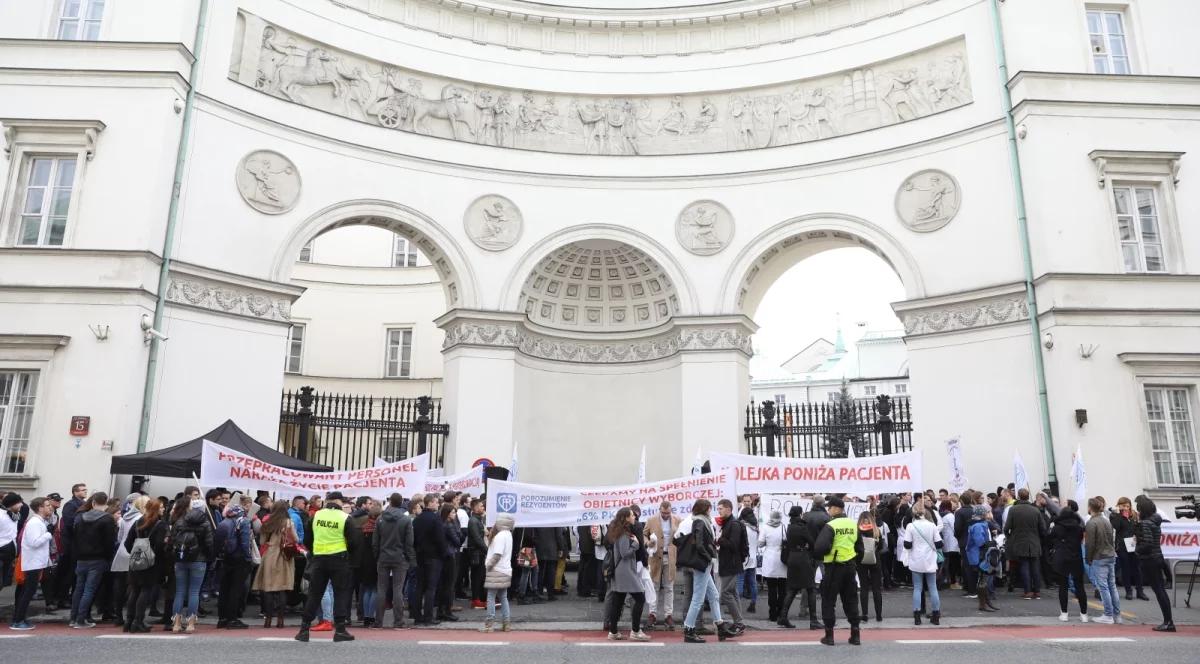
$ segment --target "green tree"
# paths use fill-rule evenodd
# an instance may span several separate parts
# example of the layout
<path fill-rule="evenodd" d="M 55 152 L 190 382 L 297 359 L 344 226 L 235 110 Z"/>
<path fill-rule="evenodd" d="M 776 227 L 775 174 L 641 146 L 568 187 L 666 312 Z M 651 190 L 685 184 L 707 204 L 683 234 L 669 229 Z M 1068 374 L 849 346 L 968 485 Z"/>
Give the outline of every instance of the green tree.
<path fill-rule="evenodd" d="M 843 379 L 840 389 L 835 398 L 828 406 L 827 429 L 823 445 L 826 458 L 846 458 L 851 444 L 856 456 L 862 456 L 866 446 L 865 438 L 859 431 L 860 418 L 855 401 L 850 393 L 847 379 Z"/>

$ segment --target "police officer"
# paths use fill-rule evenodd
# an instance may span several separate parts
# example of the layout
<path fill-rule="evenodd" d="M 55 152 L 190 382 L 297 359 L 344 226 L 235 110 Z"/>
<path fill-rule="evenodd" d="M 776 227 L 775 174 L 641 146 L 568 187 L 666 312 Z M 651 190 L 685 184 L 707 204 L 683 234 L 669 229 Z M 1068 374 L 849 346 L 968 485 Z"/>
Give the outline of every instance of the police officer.
<path fill-rule="evenodd" d="M 341 509 L 345 499 L 341 492 L 334 491 L 327 494 L 324 505 L 312 518 L 311 526 L 306 534 L 307 543 L 313 555 L 309 565 L 311 575 L 301 628 L 295 640 L 308 643 L 310 627 L 319 609 L 327 583 L 333 584 L 335 634 L 333 642 L 353 641 L 354 637 L 347 631 L 352 593 L 352 571 L 349 561 L 352 524 L 348 523 L 348 515 Z"/>
<path fill-rule="evenodd" d="M 863 545 L 858 533 L 855 521 L 844 515 L 844 503 L 840 498 L 832 497 L 825 503 L 831 519 L 820 530 L 814 550 L 817 556 L 822 556 L 824 564 L 821 594 L 822 612 L 825 634 L 821 641 L 824 645 L 834 646 L 833 631 L 835 619 L 836 600 L 840 595 L 846 616 L 851 626 L 850 645 L 861 645 L 856 582 L 856 562 L 863 556 Z"/>

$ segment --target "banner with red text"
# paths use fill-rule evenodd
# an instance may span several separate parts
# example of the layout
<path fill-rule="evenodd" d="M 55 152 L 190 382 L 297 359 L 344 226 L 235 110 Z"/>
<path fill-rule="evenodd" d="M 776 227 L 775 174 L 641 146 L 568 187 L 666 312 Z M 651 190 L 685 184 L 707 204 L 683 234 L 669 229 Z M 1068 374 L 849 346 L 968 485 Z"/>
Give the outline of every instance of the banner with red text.
<path fill-rule="evenodd" d="M 428 469 L 424 484 L 423 493 L 441 493 L 451 490 L 461 493 L 467 493 L 472 496 L 478 496 L 482 494 L 484 487 L 483 467 L 476 466 L 458 475 L 446 477 L 442 468 Z M 387 461 L 379 457 L 375 457 L 375 468 L 388 465 Z"/>
<path fill-rule="evenodd" d="M 1200 550 L 1200 522 L 1194 521 L 1182 521 L 1178 522 L 1162 523 L 1161 528 L 1160 543 L 1164 558 L 1173 559 L 1196 560 Z"/>
<path fill-rule="evenodd" d="M 400 462 L 364 469 L 327 472 L 300 471 L 274 465 L 205 440 L 203 444 L 200 484 L 204 486 L 218 486 L 268 491 L 291 495 L 308 494 L 324 494 L 331 491 L 339 491 L 348 497 L 368 496 L 382 499 L 394 492 L 409 495 L 423 489 L 428 468 L 428 455 L 424 454 Z"/>
<path fill-rule="evenodd" d="M 715 470 L 727 468 L 735 472 L 736 491 L 741 494 L 750 493 L 843 493 L 857 496 L 918 491 L 922 490 L 922 460 L 919 450 L 899 454 L 845 459 L 797 459 L 722 453 L 713 452 L 710 456 L 711 467 Z"/>
<path fill-rule="evenodd" d="M 553 527 L 587 525 L 607 525 L 621 507 L 637 504 L 645 515 L 656 514 L 662 501 L 669 501 L 675 514 L 682 516 L 689 515 L 696 500 L 707 499 L 714 505 L 722 498 L 735 499 L 732 470 L 677 479 L 633 485 L 585 488 L 529 484 L 492 479 L 488 482 L 487 501 L 487 525 L 493 525 L 499 514 L 512 515 L 518 527 Z"/>

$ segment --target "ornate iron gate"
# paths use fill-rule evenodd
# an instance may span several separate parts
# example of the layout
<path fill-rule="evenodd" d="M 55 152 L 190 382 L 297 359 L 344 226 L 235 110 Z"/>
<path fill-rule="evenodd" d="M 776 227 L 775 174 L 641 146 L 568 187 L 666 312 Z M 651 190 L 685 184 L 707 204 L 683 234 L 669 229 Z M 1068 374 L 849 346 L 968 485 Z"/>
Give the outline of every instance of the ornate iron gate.
<path fill-rule="evenodd" d="M 885 394 L 872 399 L 855 401 L 851 404 L 819 403 L 786 404 L 779 408 L 770 400 L 747 406 L 744 434 L 749 454 L 798 458 L 845 458 L 851 444 L 857 456 L 871 456 L 909 451 L 912 447 L 912 421 L 911 404 L 908 397 L 892 398 Z"/>
<path fill-rule="evenodd" d="M 306 385 L 297 392 L 283 391 L 281 402 L 278 449 L 292 456 L 343 470 L 372 467 L 377 457 L 392 462 L 429 452 L 431 468 L 442 467 L 449 425 L 442 423 L 440 398 L 420 397 L 413 399 L 318 393 Z"/>

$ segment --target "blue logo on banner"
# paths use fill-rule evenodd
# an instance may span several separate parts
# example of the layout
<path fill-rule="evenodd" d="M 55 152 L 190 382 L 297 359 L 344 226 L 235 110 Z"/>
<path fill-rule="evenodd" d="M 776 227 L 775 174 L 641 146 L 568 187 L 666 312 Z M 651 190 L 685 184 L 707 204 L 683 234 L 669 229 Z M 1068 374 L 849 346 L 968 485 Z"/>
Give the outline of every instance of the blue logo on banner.
<path fill-rule="evenodd" d="M 497 502 L 496 502 L 498 511 L 502 513 L 516 513 L 518 501 L 517 495 L 513 493 L 499 493 L 497 496 Z"/>

